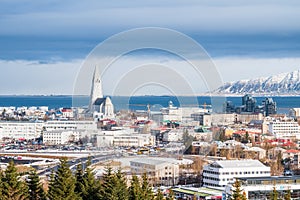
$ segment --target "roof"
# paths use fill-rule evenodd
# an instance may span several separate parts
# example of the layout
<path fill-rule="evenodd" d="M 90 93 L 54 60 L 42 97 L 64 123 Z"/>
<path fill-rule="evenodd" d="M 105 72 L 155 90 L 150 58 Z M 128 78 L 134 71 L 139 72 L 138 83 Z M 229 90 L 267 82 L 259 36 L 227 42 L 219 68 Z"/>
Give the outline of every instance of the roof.
<path fill-rule="evenodd" d="M 194 195 L 204 197 L 210 196 L 209 194 L 203 193 L 198 192 L 185 189 L 177 188 L 173 189 L 171 189 L 175 192 L 178 192 L 190 195 Z"/>
<path fill-rule="evenodd" d="M 266 152 L 266 150 L 262 148 L 258 147 L 252 147 L 248 149 L 243 150 L 245 151 L 249 151 L 262 152 Z"/>
<path fill-rule="evenodd" d="M 212 196 L 221 196 L 222 194 L 222 190 L 208 188 L 206 187 L 195 188 L 193 187 L 183 187 L 179 188 L 175 188 L 171 189 L 175 192 L 178 192 L 186 194 L 199 196 L 203 197 Z"/>
<path fill-rule="evenodd" d="M 290 149 L 285 152 L 287 153 L 299 153 L 299 151 L 294 149 Z"/>
<path fill-rule="evenodd" d="M 129 162 L 136 162 L 145 164 L 154 165 L 159 165 L 165 163 L 170 163 L 164 160 L 147 158 L 139 158 L 141 159 L 136 159 Z"/>
<path fill-rule="evenodd" d="M 245 181 L 248 180 L 295 180 L 300 179 L 300 176 L 295 175 L 293 176 L 274 176 L 258 177 L 243 177 L 237 178 L 237 179 Z"/>
<path fill-rule="evenodd" d="M 94 105 L 100 105 L 104 103 L 106 99 L 107 98 L 97 98 L 94 103 Z"/>
<path fill-rule="evenodd" d="M 259 161 L 257 160 L 219 160 L 221 161 L 216 161 L 212 164 L 216 164 L 218 165 L 222 168 L 239 168 L 256 167 L 267 167 Z"/>
<path fill-rule="evenodd" d="M 263 124 L 263 120 L 251 120 L 249 124 L 259 124 L 259 125 Z"/>

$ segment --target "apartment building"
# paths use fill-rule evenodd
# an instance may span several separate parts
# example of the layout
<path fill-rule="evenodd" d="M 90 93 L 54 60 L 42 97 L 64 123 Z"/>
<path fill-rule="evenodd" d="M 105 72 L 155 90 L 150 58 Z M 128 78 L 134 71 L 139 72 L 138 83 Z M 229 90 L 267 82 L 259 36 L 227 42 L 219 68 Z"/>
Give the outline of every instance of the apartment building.
<path fill-rule="evenodd" d="M 32 139 L 40 137 L 41 134 L 43 129 L 43 124 L 45 123 L 39 122 L 8 122 L 4 121 L 6 122 L 0 122 L 0 139 L 4 138 L 19 139 Z"/>
<path fill-rule="evenodd" d="M 220 188 L 225 188 L 225 186 L 229 183 L 234 181 L 234 178 L 247 177 L 253 177 L 270 176 L 270 167 L 263 165 L 260 161 L 256 160 L 220 160 L 204 166 L 203 173 L 203 186 L 205 187 Z"/>
<path fill-rule="evenodd" d="M 133 174 L 140 175 L 144 173 L 147 173 L 149 180 L 150 184 L 153 185 L 158 185 L 173 186 L 177 184 L 179 180 L 179 164 L 170 162 L 167 160 L 155 158 L 147 158 L 143 157 L 145 158 L 134 159 L 136 160 L 130 161 L 131 174 L 132 173 Z"/>
<path fill-rule="evenodd" d="M 293 120 L 278 120 L 274 121 L 271 121 L 269 124 L 269 132 L 273 134 L 277 138 L 291 138 L 300 139 L 299 126 L 298 122 L 297 122 Z"/>

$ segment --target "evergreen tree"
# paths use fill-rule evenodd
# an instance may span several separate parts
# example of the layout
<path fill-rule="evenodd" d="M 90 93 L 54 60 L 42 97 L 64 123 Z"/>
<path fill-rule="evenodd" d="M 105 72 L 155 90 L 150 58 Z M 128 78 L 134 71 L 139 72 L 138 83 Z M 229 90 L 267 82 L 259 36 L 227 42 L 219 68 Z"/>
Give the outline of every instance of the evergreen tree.
<path fill-rule="evenodd" d="M 48 183 L 48 190 L 47 195 L 48 199 L 52 199 L 53 196 L 54 198 L 55 192 L 55 173 L 52 169 L 50 176 L 50 179 Z"/>
<path fill-rule="evenodd" d="M 241 189 L 241 185 L 240 181 L 236 179 L 236 180 L 233 185 L 233 193 L 231 199 L 232 200 L 246 200 L 246 197 L 244 193 L 242 193 Z"/>
<path fill-rule="evenodd" d="M 85 171 L 83 177 L 83 188 L 82 199 L 85 200 L 95 200 L 100 198 L 100 182 L 94 178 L 93 168 L 91 168 L 91 160 L 89 157 L 87 163 L 86 161 L 86 166 Z"/>
<path fill-rule="evenodd" d="M 106 173 L 103 178 L 103 185 L 101 194 L 102 198 L 106 199 L 115 200 L 126 200 L 129 198 L 127 184 L 124 176 L 120 169 L 115 173 L 113 173 L 111 168 L 108 168 Z"/>
<path fill-rule="evenodd" d="M 75 190 L 74 190 L 76 194 L 82 197 L 85 192 L 84 181 L 84 173 L 82 167 L 82 163 L 81 163 L 76 166 L 75 179 L 76 183 L 75 181 Z"/>
<path fill-rule="evenodd" d="M 23 182 L 19 180 L 20 177 L 15 166 L 13 161 L 11 160 L 8 165 L 6 170 L 2 177 L 2 196 L 1 194 L 2 199 L 13 200 L 19 200 L 28 199 L 28 189 L 27 185 Z"/>
<path fill-rule="evenodd" d="M 277 191 L 275 186 L 274 185 L 273 190 L 270 196 L 270 200 L 278 200 L 278 191 Z"/>
<path fill-rule="evenodd" d="M 288 190 L 284 195 L 284 200 L 291 200 L 291 190 Z"/>
<path fill-rule="evenodd" d="M 3 178 L 3 173 L 1 169 L 0 170 L 0 200 L 2 199 L 2 195 L 3 185 L 3 180 L 2 182 Z"/>
<path fill-rule="evenodd" d="M 142 191 L 141 189 L 142 193 L 141 191 L 142 194 L 141 195 L 142 199 L 146 200 L 150 200 L 153 199 L 153 193 L 152 189 L 149 184 L 148 178 L 146 173 L 143 173 L 142 178 Z"/>
<path fill-rule="evenodd" d="M 36 170 L 32 170 L 29 175 L 28 178 L 27 183 L 29 190 L 29 199 L 32 200 L 45 200 L 46 198 L 46 196 L 43 188 L 40 182 L 40 179 L 36 172 Z"/>
<path fill-rule="evenodd" d="M 52 200 L 63 200 L 61 199 L 68 200 L 73 200 L 80 199 L 80 197 L 75 192 L 75 179 L 70 169 L 66 158 L 62 158 L 61 160 L 60 158 L 60 164 L 56 173 L 55 172 L 54 180 L 51 181 L 50 184 L 49 196 L 48 197 Z"/>
<path fill-rule="evenodd" d="M 103 177 L 103 182 L 101 190 L 101 198 L 103 199 L 107 198 L 108 199 L 112 199 L 113 197 L 117 200 L 114 193 L 114 182 L 113 184 L 114 175 L 112 171 L 112 168 L 108 167 L 106 170 L 106 172 Z"/>
<path fill-rule="evenodd" d="M 164 197 L 160 189 L 160 187 L 157 192 L 155 200 L 164 200 Z"/>
<path fill-rule="evenodd" d="M 121 169 L 118 169 L 117 174 L 116 172 L 114 177 L 115 181 L 115 186 L 116 186 L 115 188 L 117 196 L 119 200 L 127 200 L 129 195 L 128 194 L 128 190 L 127 186 L 126 179 L 124 176 L 124 175 L 121 171 Z"/>
<path fill-rule="evenodd" d="M 140 200 L 141 198 L 141 191 L 140 182 L 137 176 L 133 174 L 131 182 L 129 189 L 129 200 Z"/>

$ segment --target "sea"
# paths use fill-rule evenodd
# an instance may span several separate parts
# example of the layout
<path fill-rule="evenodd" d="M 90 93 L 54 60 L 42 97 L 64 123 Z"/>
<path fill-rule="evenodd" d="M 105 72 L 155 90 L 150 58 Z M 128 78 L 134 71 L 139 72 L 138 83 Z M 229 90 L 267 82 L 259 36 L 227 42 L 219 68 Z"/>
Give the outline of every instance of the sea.
<path fill-rule="evenodd" d="M 219 97 L 201 96 L 196 97 L 188 96 L 182 96 L 178 97 L 174 96 L 133 96 L 129 97 L 125 96 L 112 96 L 111 98 L 115 108 L 115 110 L 131 110 L 135 111 L 142 110 L 147 110 L 149 104 L 151 111 L 158 111 L 162 108 L 168 106 L 171 100 L 174 106 L 179 107 L 196 107 L 194 106 L 205 107 L 214 104 L 215 99 L 218 98 L 219 105 L 226 101 L 231 101 L 234 105 L 239 106 L 242 102 L 242 98 L 239 96 Z M 6 96 L 0 96 L 0 107 L 7 107 L 11 106 L 16 107 L 21 107 L 23 106 L 28 107 L 37 106 L 35 107 L 46 106 L 50 109 L 56 109 L 64 107 L 88 107 L 89 101 L 89 96 L 54 95 L 48 96 L 32 96 L 12 95 Z M 288 113 L 289 109 L 293 108 L 300 107 L 300 96 L 271 96 L 277 105 L 277 109 L 278 113 Z M 262 101 L 267 97 L 255 97 L 257 101 L 257 105 L 261 105 Z"/>

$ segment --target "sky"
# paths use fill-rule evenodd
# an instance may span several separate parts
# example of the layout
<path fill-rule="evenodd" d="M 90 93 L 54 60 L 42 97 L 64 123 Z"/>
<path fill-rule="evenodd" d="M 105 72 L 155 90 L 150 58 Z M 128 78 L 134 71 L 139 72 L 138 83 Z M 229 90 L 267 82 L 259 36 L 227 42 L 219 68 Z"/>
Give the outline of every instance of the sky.
<path fill-rule="evenodd" d="M 32 0 L 0 0 L 0 71 L 2 75 L 0 82 L 0 95 L 29 94 L 72 94 L 83 64 L 94 48 L 116 34 L 136 28 L 151 27 L 159 27 L 175 30 L 191 38 L 201 45 L 211 58 L 223 82 L 267 76 L 296 70 L 300 68 L 300 16 L 300 2 L 296 0 L 269 0 L 263 1 L 255 0 L 246 2 L 234 0 L 167 0 L 163 1 L 155 0 L 148 1 L 130 0 L 116 1 L 92 0 L 88 1 L 70 0 L 63 1 L 53 0 L 36 1 Z M 162 63 L 170 68 L 178 66 L 185 66 L 183 61 L 169 54 L 153 53 L 147 51 L 137 54 L 127 55 L 114 64 L 115 71 L 112 71 L 103 78 L 104 93 L 112 93 L 112 88 L 108 88 L 114 80 L 119 80 L 122 74 L 118 78 L 114 74 L 121 66 L 130 71 L 130 66 L 153 63 Z M 200 85 L 195 92 L 199 93 L 207 91 L 205 76 L 197 80 L 183 80 L 192 85 Z M 165 85 L 163 89 L 148 87 L 141 89 L 140 94 L 147 93 L 160 94 L 165 92 L 169 85 Z M 85 81 L 90 84 L 91 79 Z M 181 81 L 177 81 L 179 87 Z M 184 94 L 184 90 L 178 92 Z"/>

